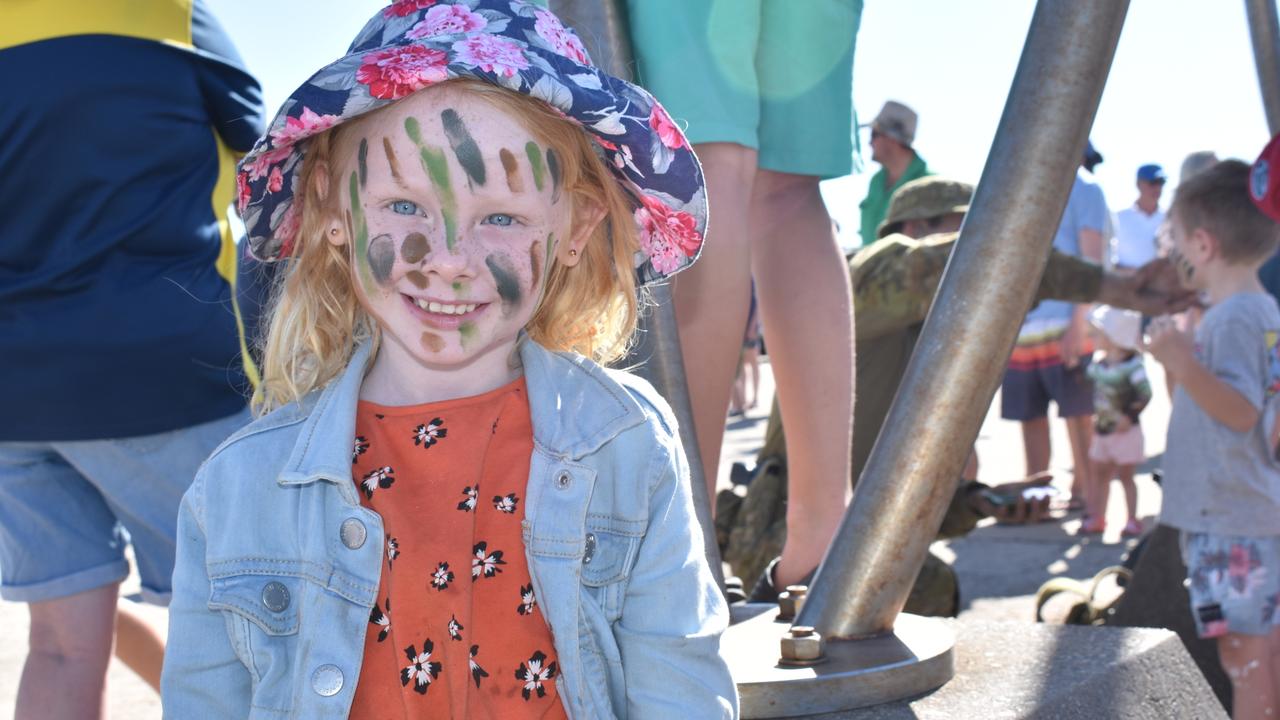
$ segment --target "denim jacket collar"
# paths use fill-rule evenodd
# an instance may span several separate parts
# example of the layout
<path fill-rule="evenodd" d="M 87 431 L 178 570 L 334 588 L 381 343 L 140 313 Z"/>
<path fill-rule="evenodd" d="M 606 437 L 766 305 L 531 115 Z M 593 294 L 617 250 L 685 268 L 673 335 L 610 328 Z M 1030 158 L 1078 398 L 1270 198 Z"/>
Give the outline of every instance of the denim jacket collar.
<path fill-rule="evenodd" d="M 606 380 L 605 370 L 588 359 L 573 354 L 551 352 L 521 333 L 518 345 L 528 390 L 535 445 L 543 451 L 564 459 L 578 459 L 594 452 L 622 432 L 644 422 L 645 412 L 636 400 L 616 382 Z M 372 343 L 367 341 L 358 346 L 342 375 L 322 390 L 303 420 L 304 424 L 289 459 L 277 482 L 282 485 L 299 485 L 327 479 L 349 489 L 353 503 L 357 498 L 351 480 L 351 448 L 355 433 L 356 408 L 360 389 L 370 358 Z"/>

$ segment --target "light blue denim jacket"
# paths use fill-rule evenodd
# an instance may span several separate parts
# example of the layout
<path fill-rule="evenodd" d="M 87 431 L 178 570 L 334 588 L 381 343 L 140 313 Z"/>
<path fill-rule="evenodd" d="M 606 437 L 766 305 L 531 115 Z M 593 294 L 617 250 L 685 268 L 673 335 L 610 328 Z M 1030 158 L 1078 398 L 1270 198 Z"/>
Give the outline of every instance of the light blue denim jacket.
<path fill-rule="evenodd" d="M 686 462 L 669 409 L 648 383 L 627 374 L 602 368 L 578 356 L 553 353 L 522 337 L 520 346 L 534 432 L 523 539 L 536 596 L 553 634 L 560 670 L 556 686 L 571 718 L 736 718 L 737 691 L 718 649 L 729 614 L 707 565 L 693 511 Z M 206 462 L 184 499 L 179 519 L 177 560 L 162 688 L 165 718 L 346 718 L 350 709 L 382 567 L 384 541 L 381 517 L 360 505 L 350 469 L 358 393 L 369 356 L 368 344 L 359 348 L 343 375 L 321 391 L 257 420 L 228 439 Z"/>

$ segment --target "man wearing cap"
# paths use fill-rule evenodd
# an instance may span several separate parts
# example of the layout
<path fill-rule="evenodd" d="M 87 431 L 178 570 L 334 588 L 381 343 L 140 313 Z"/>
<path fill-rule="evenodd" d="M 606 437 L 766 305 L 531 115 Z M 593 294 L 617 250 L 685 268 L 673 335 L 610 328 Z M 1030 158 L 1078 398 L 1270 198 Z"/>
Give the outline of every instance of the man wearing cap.
<path fill-rule="evenodd" d="M 912 180 L 932 174 L 925 162 L 912 147 L 917 125 L 917 115 L 911 108 L 897 101 L 888 100 L 871 124 L 870 143 L 873 160 L 881 165 L 881 169 L 872 177 L 866 198 L 861 202 L 861 244 L 866 246 L 875 240 L 878 228 L 885 216 L 891 197 L 898 188 Z"/>
<path fill-rule="evenodd" d="M 932 175 L 903 185 L 894 195 L 874 244 L 854 254 L 848 263 L 854 294 L 858 350 L 856 365 L 858 389 L 852 452 L 852 478 L 856 484 L 888 413 L 938 287 L 973 192 L 973 185 Z M 1037 300 L 1054 299 L 1085 303 L 1095 301 L 1156 314 L 1184 308 L 1195 295 L 1182 290 L 1173 269 L 1166 260 L 1155 260 L 1129 275 L 1103 271 L 1101 266 L 1053 250 L 1036 295 Z M 940 536 L 949 537 L 965 534 L 994 509 L 986 501 L 985 486 L 975 482 L 976 465 L 967 469 L 943 521 Z M 774 471 L 753 481 L 744 508 L 758 491 L 762 498 L 769 493 L 766 477 L 785 483 L 786 468 L 783 424 L 774 406 L 757 466 Z M 766 539 L 772 536 L 759 527 L 746 532 L 732 532 L 731 537 L 750 539 L 751 547 L 735 547 L 732 538 L 725 557 L 746 577 L 776 552 Z M 939 590 L 937 567 L 923 573 L 912 596 L 907 605 L 912 612 L 934 612 L 951 600 L 950 595 Z M 724 532 L 735 524 L 732 516 L 717 516 L 717 527 Z M 750 512 L 737 522 L 757 522 L 762 513 Z M 997 492 L 1020 488 L 1022 483 L 996 488 Z"/>
<path fill-rule="evenodd" d="M 1124 270 L 1132 270 L 1153 259 L 1157 253 L 1157 234 L 1166 214 L 1159 208 L 1159 202 L 1166 180 L 1166 174 L 1159 164 L 1145 164 L 1138 169 L 1136 182 L 1139 195 L 1133 206 L 1120 210 L 1116 215 L 1115 235 L 1112 239 L 1110 249 L 1112 266 Z"/>

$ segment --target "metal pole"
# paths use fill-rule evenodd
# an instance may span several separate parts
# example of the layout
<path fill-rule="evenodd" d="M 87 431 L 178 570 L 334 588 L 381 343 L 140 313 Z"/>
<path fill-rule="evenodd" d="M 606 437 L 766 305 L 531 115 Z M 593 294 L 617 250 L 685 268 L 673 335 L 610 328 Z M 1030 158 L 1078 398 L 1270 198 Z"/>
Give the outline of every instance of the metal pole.
<path fill-rule="evenodd" d="M 989 157 L 971 207 L 901 387 L 836 538 L 826 556 L 795 625 L 812 626 L 827 639 L 866 637 L 891 631 L 942 518 L 967 455 L 974 442 L 1045 264 L 1055 228 L 1060 221 L 1116 48 L 1129 0 L 1040 0 L 1037 7 Z"/>
<path fill-rule="evenodd" d="M 1280 133 L 1280 23 L 1277 18 L 1277 10 L 1275 0 L 1245 0 L 1248 23 L 1269 131 L 1273 135 Z"/>
<path fill-rule="evenodd" d="M 670 287 L 664 283 L 651 288 L 651 298 L 654 304 L 648 317 L 643 318 L 637 344 L 624 363 L 628 366 L 637 366 L 639 374 L 654 385 L 671 406 L 680 426 L 680 436 L 688 461 L 695 514 L 703 530 L 704 550 L 713 575 L 723 592 L 725 584 L 712 513 L 711 499 L 706 492 L 705 473 L 698 449 Z M 549 8 L 578 33 L 598 67 L 619 78 L 632 79 L 632 57 L 626 18 L 622 0 L 551 0 Z"/>

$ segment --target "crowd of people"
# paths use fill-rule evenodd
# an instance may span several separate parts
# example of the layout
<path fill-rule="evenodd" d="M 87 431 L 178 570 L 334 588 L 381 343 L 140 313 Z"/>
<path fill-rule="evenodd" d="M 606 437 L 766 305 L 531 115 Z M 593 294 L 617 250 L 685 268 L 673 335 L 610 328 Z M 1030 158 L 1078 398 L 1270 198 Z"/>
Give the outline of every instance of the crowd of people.
<path fill-rule="evenodd" d="M 862 248 L 845 259 L 817 184 L 852 171 L 859 133 L 849 90 L 862 0 L 813 0 L 801 14 L 758 0 L 729 14 L 689 0 L 631 0 L 626 5 L 638 76 L 633 83 L 594 67 L 580 38 L 543 4 L 516 0 L 398 0 L 375 13 L 341 57 L 317 70 L 269 117 L 257 83 L 202 0 L 132 3 L 73 0 L 77 23 L 61 23 L 68 6 L 0 6 L 0 83 L 5 89 L 0 261 L 0 521 L 0 597 L 30 607 L 29 649 L 17 695 L 17 719 L 103 717 L 106 669 L 113 652 L 161 692 L 167 716 L 737 717 L 738 695 L 719 643 L 730 613 L 704 552 L 693 494 L 713 494 L 727 414 L 752 404 L 734 384 L 739 363 L 767 342 L 779 398 L 764 451 L 787 486 L 777 546 L 750 538 L 762 558 L 740 600 L 776 603 L 780 589 L 812 579 L 841 520 L 899 385 L 973 194 L 973 185 L 936 175 L 916 150 L 917 113 L 892 100 L 866 126 L 876 171 L 860 208 Z M 1004 374 L 1001 415 L 1022 425 L 1027 480 L 994 487 L 978 482 L 976 452 L 960 477 L 941 534 L 963 535 L 988 516 L 1027 521 L 1044 514 L 1051 403 L 1067 423 L 1081 533 L 1103 532 L 1112 479 L 1121 481 L 1127 509 L 1124 535 L 1142 536 L 1133 474 L 1145 457 L 1142 411 L 1154 392 L 1172 393 L 1160 521 L 1181 531 L 1192 613 L 1201 637 L 1216 638 L 1239 718 L 1269 717 L 1280 704 L 1280 312 L 1269 288 L 1280 232 L 1280 140 L 1252 163 L 1191 155 L 1167 213 L 1159 206 L 1167 176 L 1158 164 L 1136 169 L 1137 202 L 1112 216 L 1091 171 L 1103 156 L 1086 146 L 1041 280 Z M 698 446 L 682 448 L 672 412 L 652 386 L 608 365 L 625 355 L 650 285 L 671 281 Z M 955 615 L 959 587 L 942 559 L 930 559 L 908 609 Z M 130 547 L 145 600 L 170 605 L 167 643 L 119 601 Z M 1143 365 L 1146 354 L 1164 367 L 1169 387 L 1152 389 Z M 707 467 L 707 487 L 690 487 L 687 453 Z M 223 210 L 234 204 L 247 235 L 237 243 Z"/>

